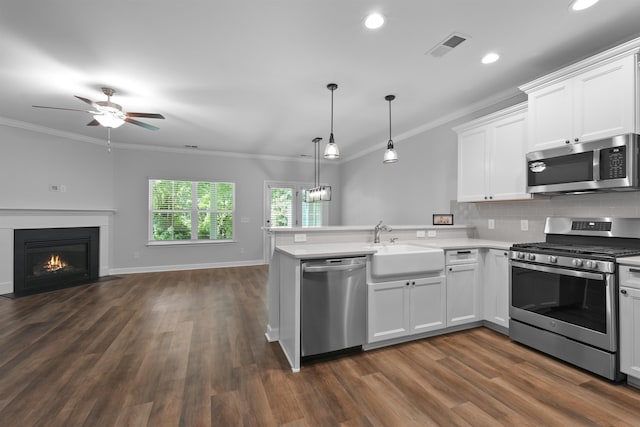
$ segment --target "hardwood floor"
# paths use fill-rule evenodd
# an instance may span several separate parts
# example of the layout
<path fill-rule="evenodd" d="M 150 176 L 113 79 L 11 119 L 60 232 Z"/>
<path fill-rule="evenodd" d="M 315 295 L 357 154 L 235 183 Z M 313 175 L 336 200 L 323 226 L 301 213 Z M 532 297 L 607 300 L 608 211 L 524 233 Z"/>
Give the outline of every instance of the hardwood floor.
<path fill-rule="evenodd" d="M 266 266 L 127 275 L 115 280 L 12 300 L 0 297 L 0 426 L 225 426 L 229 425 L 346 426 L 640 426 L 640 391 L 623 385 L 615 385 L 510 341 L 507 337 L 482 328 L 338 358 L 304 364 L 300 373 L 292 374 L 278 344 L 265 341 L 267 270 Z"/>

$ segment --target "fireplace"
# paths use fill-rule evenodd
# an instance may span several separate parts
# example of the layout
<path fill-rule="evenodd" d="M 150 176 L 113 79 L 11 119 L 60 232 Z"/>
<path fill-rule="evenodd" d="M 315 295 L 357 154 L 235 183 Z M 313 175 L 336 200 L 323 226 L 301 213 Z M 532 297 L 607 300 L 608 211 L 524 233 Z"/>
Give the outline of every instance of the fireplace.
<path fill-rule="evenodd" d="M 98 280 L 99 272 L 99 227 L 78 227 L 76 228 L 16 229 L 14 233 L 14 294 L 18 296 L 53 290 Z"/>

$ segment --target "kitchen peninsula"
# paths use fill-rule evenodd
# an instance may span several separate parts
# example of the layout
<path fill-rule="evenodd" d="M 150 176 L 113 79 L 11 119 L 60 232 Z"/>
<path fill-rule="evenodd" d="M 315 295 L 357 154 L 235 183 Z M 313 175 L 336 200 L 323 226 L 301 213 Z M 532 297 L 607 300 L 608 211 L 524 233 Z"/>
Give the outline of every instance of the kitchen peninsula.
<path fill-rule="evenodd" d="M 294 372 L 299 371 L 301 354 L 301 290 L 302 274 L 301 265 L 304 260 L 362 256 L 367 258 L 367 275 L 368 299 L 372 298 L 377 286 L 383 285 L 388 289 L 395 284 L 392 280 L 383 282 L 371 277 L 371 262 L 375 253 L 381 248 L 396 245 L 411 245 L 442 249 L 445 255 L 438 272 L 430 272 L 429 276 L 442 277 L 436 294 L 428 294 L 429 301 L 436 299 L 439 322 L 431 322 L 427 329 L 411 328 L 414 332 L 398 333 L 398 329 L 372 340 L 372 331 L 366 333 L 369 338 L 363 346 L 365 350 L 444 333 L 485 325 L 505 333 L 508 316 L 508 282 L 507 255 L 511 242 L 475 239 L 475 228 L 463 225 L 450 226 L 392 226 L 390 232 L 386 232 L 380 237 L 381 244 L 373 245 L 374 235 L 373 226 L 342 226 L 310 228 L 267 229 L 271 247 L 268 292 L 269 322 L 267 326 L 266 336 L 269 341 L 278 341 Z M 449 315 L 457 309 L 455 303 L 465 299 L 469 301 L 470 315 Z M 451 297 L 447 305 L 446 293 L 464 291 L 464 298 Z M 374 318 L 369 300 L 368 328 L 372 329 Z M 494 258 L 501 262 L 500 267 L 493 269 Z M 456 281 L 456 274 L 463 274 L 463 282 Z M 448 286 L 445 279 L 445 262 L 447 266 L 446 277 L 450 279 Z"/>

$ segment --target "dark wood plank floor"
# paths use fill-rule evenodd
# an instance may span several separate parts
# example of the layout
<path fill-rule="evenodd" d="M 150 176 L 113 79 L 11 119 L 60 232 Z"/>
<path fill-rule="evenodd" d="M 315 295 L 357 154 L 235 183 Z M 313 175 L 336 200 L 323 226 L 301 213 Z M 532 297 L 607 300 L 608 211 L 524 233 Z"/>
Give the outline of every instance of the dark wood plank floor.
<path fill-rule="evenodd" d="M 342 426 L 640 426 L 640 390 L 613 384 L 514 343 L 502 335 L 483 328 L 308 364 L 297 374 L 292 374 L 277 343 L 265 342 L 267 268 L 250 267 L 127 275 L 116 280 L 12 300 L 0 297 L 0 426 L 232 426 L 237 425 Z"/>

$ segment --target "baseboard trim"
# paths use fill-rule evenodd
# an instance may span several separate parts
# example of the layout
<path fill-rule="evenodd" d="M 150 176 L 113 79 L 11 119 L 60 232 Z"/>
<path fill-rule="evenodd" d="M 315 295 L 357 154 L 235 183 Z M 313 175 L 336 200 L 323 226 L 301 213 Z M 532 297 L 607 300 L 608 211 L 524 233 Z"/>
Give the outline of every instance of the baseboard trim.
<path fill-rule="evenodd" d="M 110 275 L 128 274 L 142 273 L 161 272 L 206 269 L 232 267 L 254 266 L 261 265 L 265 265 L 265 261 L 261 259 L 259 260 L 253 260 L 230 262 L 213 263 L 193 264 L 172 265 L 158 266 L 131 267 L 129 268 L 112 268 L 108 271 Z"/>

